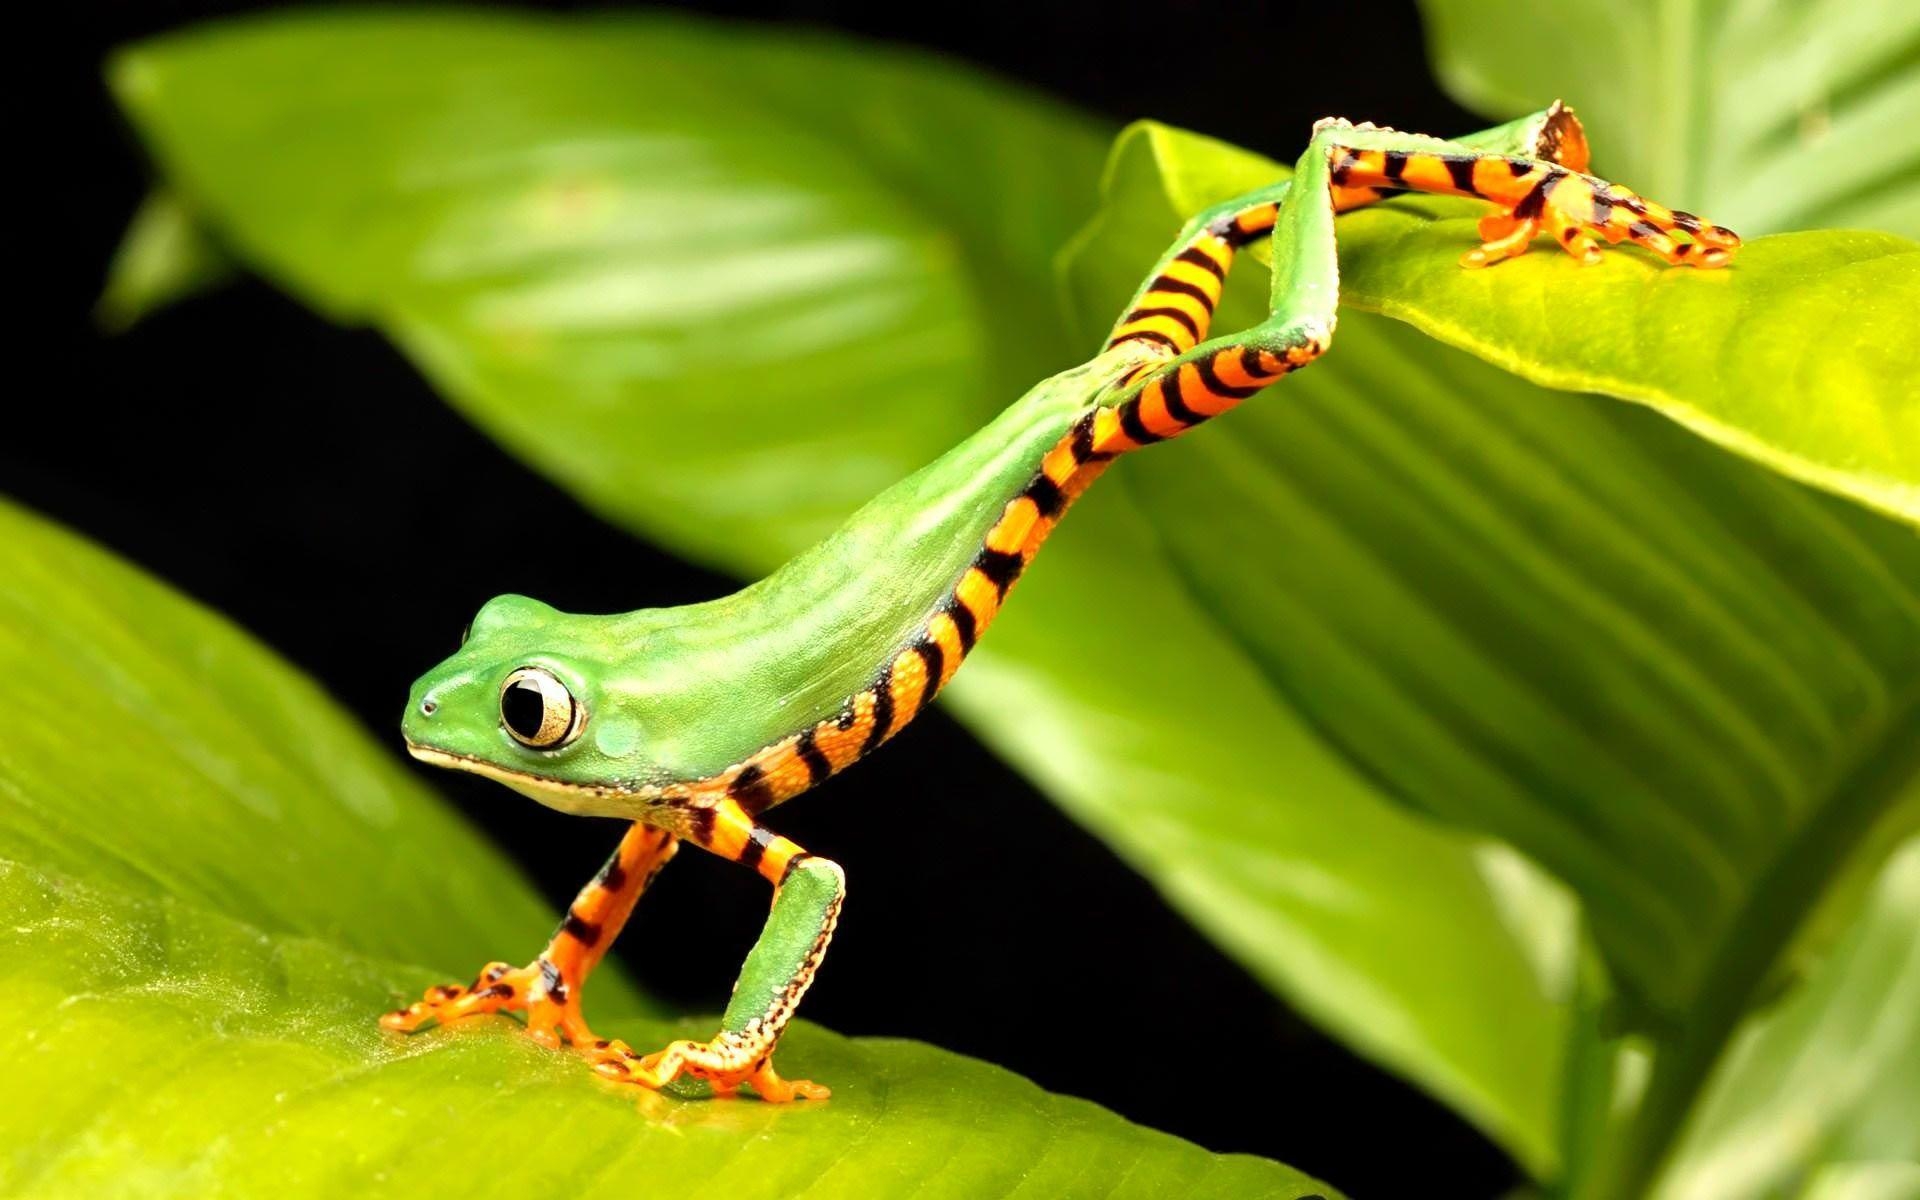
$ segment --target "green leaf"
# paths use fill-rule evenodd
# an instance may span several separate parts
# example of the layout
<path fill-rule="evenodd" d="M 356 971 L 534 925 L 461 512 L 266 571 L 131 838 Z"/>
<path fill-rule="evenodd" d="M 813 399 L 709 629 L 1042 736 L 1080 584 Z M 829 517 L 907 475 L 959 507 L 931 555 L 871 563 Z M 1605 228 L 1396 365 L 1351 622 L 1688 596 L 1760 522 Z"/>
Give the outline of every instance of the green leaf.
<path fill-rule="evenodd" d="M 1417 196 L 1353 214 L 1341 220 L 1342 302 L 1410 323 L 1423 333 L 1549 388 L 1600 393 L 1645 404 L 1715 442 L 1780 472 L 1920 523 L 1920 346 L 1910 327 L 1920 306 L 1920 245 L 1895 236 L 1854 231 L 1824 231 L 1757 239 L 1741 250 L 1732 267 L 1719 271 L 1676 270 L 1627 247 L 1579 270 L 1548 246 L 1493 269 L 1463 272 L 1458 254 L 1478 242 L 1473 220 L 1484 204 Z M 1263 185 L 1286 173 L 1277 163 L 1193 134 L 1145 123 L 1125 135 L 1114 178 L 1164 190 L 1175 209 Z"/>
<path fill-rule="evenodd" d="M 1334 352 L 1271 399 L 1143 461 L 1124 477 L 1179 565 L 1190 592 L 1270 681 L 1362 766 L 1400 795 L 1464 825 L 1506 838 L 1572 885 L 1624 997 L 1656 1046 L 1653 1081 L 1629 1144 L 1610 1159 L 1648 1170 L 1799 927 L 1920 775 L 1920 546 L 1908 531 L 1718 452 L 1652 415 L 1599 398 L 1550 394 L 1378 317 L 1344 312 Z M 1112 312 L 1133 289 L 1139 263 L 1186 214 L 1273 177 L 1279 168 L 1199 137 L 1144 127 L 1117 149 L 1102 219 L 1077 246 L 1070 271 L 1081 312 Z M 1468 279 L 1446 311 L 1478 328 L 1531 319 L 1480 288 L 1511 263 Z M 1341 230 L 1343 258 L 1364 281 L 1399 218 L 1354 219 Z M 1263 303 L 1258 280 L 1234 284 L 1219 316 L 1224 328 L 1251 322 Z M 1573 262 L 1548 259 L 1539 268 L 1584 274 Z"/>
<path fill-rule="evenodd" d="M 404 345 L 455 405 L 599 510 L 689 556 L 750 574 L 765 571 L 1086 347 L 1065 334 L 1047 261 L 1091 207 L 1103 141 L 1077 117 L 914 54 L 659 19 L 550 22 L 480 14 L 285 17 L 164 39 L 121 55 L 113 73 L 123 101 L 177 185 L 249 263 L 338 318 L 376 322 Z M 1102 489 L 1079 510 L 949 695 L 963 718 L 1155 882 L 1202 929 L 1317 1021 L 1466 1110 L 1543 1174 L 1551 1171 L 1569 926 L 1567 904 L 1524 862 L 1395 807 L 1303 725 L 1172 577 L 1151 528 L 1122 496 Z"/>
<path fill-rule="evenodd" d="M 1549 388 L 1595 392 L 1643 403 L 1715 442 L 1780 472 L 1914 522 L 1920 522 L 1920 365 L 1920 339 L 1912 333 L 1913 314 L 1920 309 L 1920 244 L 1880 233 L 1826 231 L 1764 237 L 1744 247 L 1733 268 L 1711 274 L 1679 272 L 1631 251 L 1609 254 L 1601 264 L 1571 272 L 1556 253 L 1536 253 L 1492 271 L 1462 272 L 1456 262 L 1458 246 L 1474 244 L 1473 223 L 1453 202 L 1397 204 L 1351 218 L 1355 252 L 1343 257 L 1343 294 L 1354 306 L 1402 319 L 1429 335 Z"/>
<path fill-rule="evenodd" d="M 308 14 L 221 26 L 162 39 L 116 57 L 111 81 L 179 189 L 249 264 L 340 320 L 376 322 L 392 334 L 475 422 L 607 515 L 706 561 L 748 570 L 815 539 L 865 499 L 968 433 L 982 416 L 1060 365 L 1061 324 L 1044 266 L 1090 205 L 1107 136 L 1085 119 L 917 55 L 661 18 L 557 22 L 495 14 L 370 15 Z M 826 471 L 808 444 L 836 449 Z M 978 177 L 984 161 L 999 168 L 992 187 Z"/>
<path fill-rule="evenodd" d="M 933 1181 L 956 1194 L 1052 1196 L 1083 1189 L 1120 1195 L 1331 1196 L 1327 1188 L 1267 1160 L 1216 1154 L 1128 1123 L 1086 1102 L 1049 1095 L 1007 1072 L 912 1042 L 846 1040 L 802 1024 L 782 1043 L 788 1069 L 832 1081 L 837 1095 L 820 1106 L 684 1101 L 603 1083 L 577 1058 L 540 1049 L 498 1017 L 409 1038 L 381 1033 L 374 1017 L 445 974 L 539 942 L 536 902 L 500 859 L 369 743 L 313 686 L 230 626 L 78 539 L 5 504 L 0 508 L 0 687 L 14 716 L 0 767 L 0 1020 L 8 1027 L 0 1067 L 19 1103 L 0 1106 L 0 1189 L 11 1195 L 319 1195 L 527 1190 L 599 1197 L 706 1187 L 741 1196 L 788 1196 L 815 1186 L 873 1196 L 923 1194 Z M 643 1045 L 711 1032 L 711 1019 L 682 1021 L 599 1019 L 602 1030 Z M 634 996 L 611 975 L 593 980 L 595 1014 L 632 1005 Z"/>
<path fill-rule="evenodd" d="M 96 308 L 96 317 L 105 328 L 117 331 L 129 328 L 153 311 L 226 281 L 234 272 L 233 264 L 207 237 L 199 222 L 178 197 L 163 188 L 150 194 L 134 216 L 109 268 L 108 280 Z"/>
<path fill-rule="evenodd" d="M 1826 1194 L 1819 1183 L 1795 1192 L 1798 1181 L 1861 1177 L 1854 1185 L 1870 1196 L 1869 1182 L 1905 1180 L 1905 1190 L 1878 1194 L 1912 1196 L 1920 1186 L 1920 1012 L 1920 837 L 1914 837 L 1884 866 L 1859 917 L 1818 975 L 1774 1010 L 1757 1018 L 1715 1073 L 1656 1197 L 1672 1200 L 1737 1191 L 1744 1195 Z"/>
<path fill-rule="evenodd" d="M 14 712 L 0 750 L 0 857 L 137 896 L 162 896 L 243 921 L 267 936 L 322 939 L 348 952 L 466 974 L 513 946 L 539 946 L 554 916 L 485 839 L 442 806 L 390 752 L 383 752 L 313 684 L 218 617 L 59 529 L 0 501 L 0 701 Z M 603 984 L 629 1008 L 637 1000 L 617 976 Z"/>
<path fill-rule="evenodd" d="M 1522 0 L 1422 0 L 1434 65 L 1443 84 L 1464 104 L 1491 115 L 1516 116 L 1563 97 L 1588 124 L 1599 172 L 1671 205 L 1706 213 L 1747 235 L 1816 227 L 1869 227 L 1920 237 L 1920 72 L 1920 8 L 1902 0 L 1789 0 L 1777 3 L 1572 2 L 1541 6 Z"/>

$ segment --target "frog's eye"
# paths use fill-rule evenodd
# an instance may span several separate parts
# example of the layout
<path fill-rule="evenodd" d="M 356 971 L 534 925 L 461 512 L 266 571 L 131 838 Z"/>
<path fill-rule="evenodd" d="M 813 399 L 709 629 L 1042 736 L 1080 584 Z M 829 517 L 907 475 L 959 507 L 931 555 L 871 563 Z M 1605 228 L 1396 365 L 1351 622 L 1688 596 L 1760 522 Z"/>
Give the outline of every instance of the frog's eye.
<path fill-rule="evenodd" d="M 555 749 L 573 739 L 584 722 L 584 709 L 576 703 L 566 686 L 548 671 L 537 667 L 522 667 L 508 676 L 499 694 L 502 725 L 515 740 L 528 747 L 543 750 Z"/>

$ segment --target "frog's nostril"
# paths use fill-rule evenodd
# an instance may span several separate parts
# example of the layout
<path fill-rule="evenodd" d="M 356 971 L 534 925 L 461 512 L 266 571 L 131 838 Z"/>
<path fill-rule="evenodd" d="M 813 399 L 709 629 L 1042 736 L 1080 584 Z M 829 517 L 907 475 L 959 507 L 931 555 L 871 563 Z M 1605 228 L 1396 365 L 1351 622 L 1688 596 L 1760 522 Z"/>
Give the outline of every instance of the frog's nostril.
<path fill-rule="evenodd" d="M 437 703 L 431 699 L 425 699 L 421 702 L 420 711 L 423 716 L 430 717 L 434 714 L 437 708 Z"/>

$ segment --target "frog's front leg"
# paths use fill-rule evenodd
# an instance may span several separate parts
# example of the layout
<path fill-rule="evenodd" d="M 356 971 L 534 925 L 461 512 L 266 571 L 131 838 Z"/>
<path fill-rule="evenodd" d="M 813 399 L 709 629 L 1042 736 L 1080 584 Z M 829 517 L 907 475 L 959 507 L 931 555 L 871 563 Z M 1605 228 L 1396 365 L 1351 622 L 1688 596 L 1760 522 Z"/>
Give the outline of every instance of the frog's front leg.
<path fill-rule="evenodd" d="M 382 1026 L 393 1031 L 412 1032 L 432 1022 L 446 1023 L 475 1014 L 524 1011 L 529 1035 L 546 1046 L 557 1046 L 562 1039 L 582 1047 L 610 1045 L 595 1038 L 582 1017 L 582 990 L 588 974 L 605 954 L 653 877 L 674 854 L 678 840 L 672 833 L 635 822 L 598 875 L 578 895 L 544 951 L 530 965 L 515 968 L 501 962 L 485 966 L 470 986 L 444 985 L 429 989 L 421 1001 L 381 1017 Z"/>
<path fill-rule="evenodd" d="M 1670 209 L 1627 188 L 1583 173 L 1584 147 L 1578 161 L 1570 164 L 1524 155 L 1478 151 L 1424 136 L 1337 121 L 1323 121 L 1316 127 L 1313 150 L 1330 156 L 1332 189 L 1397 189 L 1482 198 L 1495 204 L 1495 211 L 1480 222 L 1481 246 L 1464 254 L 1461 264 L 1472 267 L 1489 265 L 1526 252 L 1539 232 L 1550 234 L 1568 253 L 1589 264 L 1600 259 L 1599 241 L 1615 244 L 1630 240 L 1672 264 L 1709 268 L 1726 265 L 1742 241 L 1733 231 L 1686 212 Z"/>
<path fill-rule="evenodd" d="M 644 1057 L 616 1040 L 589 1054 L 599 1071 L 610 1078 L 658 1089 L 682 1075 L 708 1081 L 719 1095 L 728 1095 L 746 1083 L 764 1100 L 827 1099 L 830 1089 L 810 1081 L 781 1079 L 772 1066 L 772 1056 L 779 1039 L 814 976 L 834 932 L 845 891 L 844 872 L 835 862 L 815 856 L 758 824 L 734 798 L 684 809 L 685 836 L 716 854 L 753 867 L 776 887 L 770 914 L 761 935 L 747 957 L 716 1036 L 708 1042 L 679 1041 Z"/>

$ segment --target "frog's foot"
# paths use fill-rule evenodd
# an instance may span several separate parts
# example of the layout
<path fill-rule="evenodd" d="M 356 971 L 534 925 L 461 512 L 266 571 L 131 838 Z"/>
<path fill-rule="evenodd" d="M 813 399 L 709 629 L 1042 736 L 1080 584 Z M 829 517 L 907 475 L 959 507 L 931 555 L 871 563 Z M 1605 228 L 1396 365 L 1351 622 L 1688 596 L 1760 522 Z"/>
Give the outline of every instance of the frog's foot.
<path fill-rule="evenodd" d="M 1742 241 L 1735 232 L 1688 213 L 1669 209 L 1639 196 L 1630 189 L 1584 175 L 1562 172 L 1545 176 L 1542 183 L 1515 204 L 1498 208 L 1478 223 L 1483 244 L 1461 257 L 1462 266 L 1481 267 L 1527 252 L 1535 236 L 1544 229 L 1570 254 L 1584 263 L 1597 262 L 1601 256 L 1600 240 L 1612 245 L 1631 240 L 1671 264 L 1708 268 L 1724 266 Z"/>
<path fill-rule="evenodd" d="M 781 1104 L 796 1099 L 821 1100 L 829 1098 L 831 1089 L 808 1080 L 783 1080 L 771 1066 L 772 1046 L 749 1034 L 722 1033 L 711 1042 L 675 1041 L 661 1051 L 642 1056 L 618 1040 L 591 1043 L 587 1055 L 597 1071 L 609 1078 L 657 1090 L 682 1076 L 708 1081 L 717 1096 L 731 1097 L 742 1084 L 750 1085 L 761 1099 Z"/>
<path fill-rule="evenodd" d="M 486 965 L 470 986 L 443 985 L 428 989 L 421 1001 L 380 1017 L 382 1028 L 409 1034 L 433 1022 L 447 1024 L 467 1016 L 500 1012 L 525 1012 L 529 1037 L 548 1047 L 558 1047 L 562 1038 L 576 1045 L 591 1045 L 597 1040 L 581 1017 L 575 988 L 570 988 L 558 969 L 544 958 L 527 967 L 517 968 L 498 962 Z"/>

